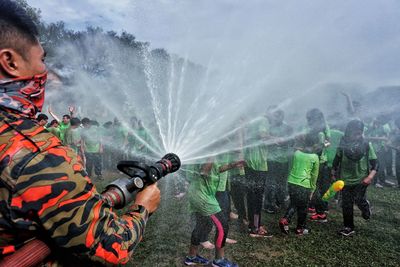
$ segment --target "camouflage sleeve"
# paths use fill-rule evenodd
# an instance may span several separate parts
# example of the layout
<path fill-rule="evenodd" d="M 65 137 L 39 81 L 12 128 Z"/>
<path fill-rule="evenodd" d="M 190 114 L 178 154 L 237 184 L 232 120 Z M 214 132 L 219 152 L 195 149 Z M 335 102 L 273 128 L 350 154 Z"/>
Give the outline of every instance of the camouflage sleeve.
<path fill-rule="evenodd" d="M 18 210 L 23 214 L 27 214 L 41 226 L 45 229 L 48 235 L 59 247 L 68 248 L 72 251 L 81 254 L 85 254 L 93 260 L 108 264 L 123 264 L 127 263 L 136 245 L 140 242 L 148 217 L 148 211 L 143 209 L 139 212 L 128 211 L 125 215 L 118 217 L 101 197 L 83 169 L 80 159 L 71 149 L 64 147 L 56 147 L 37 155 L 25 168 L 17 182 L 11 202 L 12 209 Z"/>

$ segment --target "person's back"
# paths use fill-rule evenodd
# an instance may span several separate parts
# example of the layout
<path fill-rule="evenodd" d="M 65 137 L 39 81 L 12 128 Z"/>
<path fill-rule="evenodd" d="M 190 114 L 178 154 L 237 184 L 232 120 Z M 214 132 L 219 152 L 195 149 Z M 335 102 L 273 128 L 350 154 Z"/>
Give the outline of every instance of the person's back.
<path fill-rule="evenodd" d="M 288 179 L 288 183 L 297 185 L 315 190 L 316 186 L 316 183 L 318 175 L 319 158 L 317 154 L 309 153 L 305 153 L 299 150 L 294 153 L 293 160 L 293 164 Z"/>

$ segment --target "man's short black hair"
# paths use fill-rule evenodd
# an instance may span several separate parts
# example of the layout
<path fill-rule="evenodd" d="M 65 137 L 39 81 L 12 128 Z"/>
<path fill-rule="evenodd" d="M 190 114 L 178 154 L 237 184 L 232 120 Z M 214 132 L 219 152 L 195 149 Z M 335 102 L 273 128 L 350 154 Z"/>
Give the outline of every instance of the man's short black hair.
<path fill-rule="evenodd" d="M 38 43 L 38 30 L 34 22 L 31 17 L 27 14 L 25 10 L 14 1 L 8 0 L 0 0 L 0 49 L 9 48 L 15 49 L 18 53 L 26 59 L 26 55 L 28 50 L 31 45 Z"/>
<path fill-rule="evenodd" d="M 72 118 L 70 122 L 71 124 L 71 126 L 79 126 L 81 124 L 81 120 L 79 118 L 73 117 L 75 118 Z"/>
<path fill-rule="evenodd" d="M 71 119 L 71 116 L 67 114 L 63 115 L 63 118 Z"/>
<path fill-rule="evenodd" d="M 47 121 L 48 120 L 48 116 L 45 114 L 39 114 L 37 117 L 37 121 L 46 120 Z"/>
<path fill-rule="evenodd" d="M 54 119 L 49 123 L 48 123 L 47 127 L 52 127 L 56 124 L 58 124 L 58 121 Z"/>
<path fill-rule="evenodd" d="M 82 124 L 86 125 L 90 124 L 91 120 L 88 118 L 86 117 L 81 120 Z"/>

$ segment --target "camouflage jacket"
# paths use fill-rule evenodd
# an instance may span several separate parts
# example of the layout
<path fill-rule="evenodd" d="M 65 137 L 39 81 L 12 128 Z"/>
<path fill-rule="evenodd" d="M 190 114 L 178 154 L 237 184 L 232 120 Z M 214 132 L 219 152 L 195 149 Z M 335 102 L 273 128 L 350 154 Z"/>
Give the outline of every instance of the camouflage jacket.
<path fill-rule="evenodd" d="M 11 254 L 21 246 L 34 238 L 46 240 L 54 246 L 104 264 L 124 264 L 128 262 L 133 250 L 143 235 L 149 212 L 143 208 L 135 213 L 132 206 L 127 213 L 122 216 L 117 216 L 109 205 L 104 201 L 87 175 L 79 158 L 74 151 L 62 145 L 59 139 L 29 118 L 17 114 L 4 111 L 0 107 L 0 260 L 3 255 Z"/>

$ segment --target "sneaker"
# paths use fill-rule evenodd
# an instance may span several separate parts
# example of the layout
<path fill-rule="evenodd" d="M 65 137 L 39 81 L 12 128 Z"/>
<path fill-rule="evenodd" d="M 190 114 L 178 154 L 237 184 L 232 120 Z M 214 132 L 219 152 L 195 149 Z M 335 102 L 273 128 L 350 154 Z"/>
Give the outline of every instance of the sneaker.
<path fill-rule="evenodd" d="M 211 250 L 215 248 L 215 245 L 209 241 L 204 241 L 206 242 L 201 242 L 200 244 L 203 248 Z"/>
<path fill-rule="evenodd" d="M 254 237 L 256 238 L 260 237 L 265 238 L 269 238 L 273 236 L 274 235 L 269 234 L 269 232 L 264 228 L 266 227 L 261 226 L 257 229 L 250 230 L 250 234 L 249 232 L 250 237 Z"/>
<path fill-rule="evenodd" d="M 266 208 L 265 211 L 265 212 L 269 214 L 274 214 L 278 212 L 274 209 L 270 208 Z"/>
<path fill-rule="evenodd" d="M 306 228 L 297 228 L 295 231 L 296 235 L 299 236 L 306 235 L 310 233 L 310 229 Z"/>
<path fill-rule="evenodd" d="M 327 215 L 325 213 L 321 214 L 317 214 L 317 213 L 313 215 L 310 218 L 311 222 L 312 221 L 323 223 L 325 223 L 329 220 L 327 220 Z"/>
<path fill-rule="evenodd" d="M 225 258 L 220 258 L 222 259 L 216 259 L 212 261 L 212 266 L 215 267 L 238 267 L 238 265 L 237 264 L 232 262 Z"/>
<path fill-rule="evenodd" d="M 348 237 L 346 236 L 350 236 L 354 234 L 355 233 L 354 229 L 353 229 L 349 227 L 345 227 L 339 231 L 338 234 Z"/>
<path fill-rule="evenodd" d="M 308 213 L 315 214 L 316 212 L 315 208 L 308 208 Z"/>
<path fill-rule="evenodd" d="M 364 210 L 361 210 L 362 214 L 362 218 L 367 221 L 369 221 L 372 213 L 371 210 L 370 202 L 368 200 L 366 201 L 368 204 L 368 208 Z"/>
<path fill-rule="evenodd" d="M 375 186 L 377 188 L 383 188 L 383 185 L 379 184 L 381 183 L 376 183 Z"/>
<path fill-rule="evenodd" d="M 393 187 L 397 184 L 391 181 L 387 180 L 385 181 L 385 185 L 386 185 L 390 187 Z"/>
<path fill-rule="evenodd" d="M 279 225 L 281 232 L 287 235 L 289 234 L 289 223 L 287 219 L 285 218 L 281 218 L 279 222 Z"/>
<path fill-rule="evenodd" d="M 187 256 L 185 259 L 184 264 L 189 266 L 194 265 L 209 265 L 210 261 L 205 258 L 204 258 L 199 255 L 197 255 L 193 257 Z"/>

